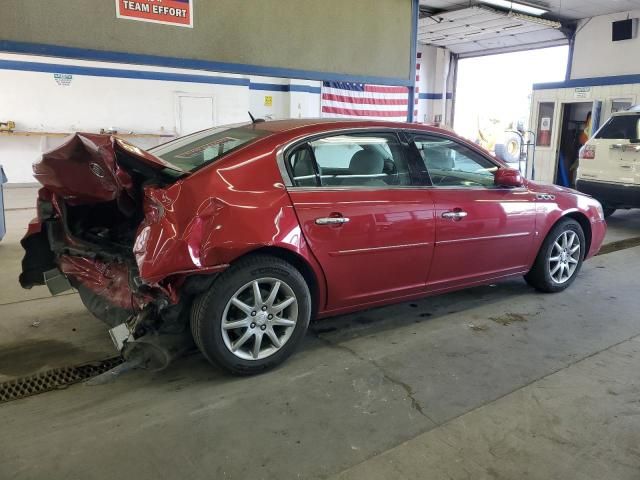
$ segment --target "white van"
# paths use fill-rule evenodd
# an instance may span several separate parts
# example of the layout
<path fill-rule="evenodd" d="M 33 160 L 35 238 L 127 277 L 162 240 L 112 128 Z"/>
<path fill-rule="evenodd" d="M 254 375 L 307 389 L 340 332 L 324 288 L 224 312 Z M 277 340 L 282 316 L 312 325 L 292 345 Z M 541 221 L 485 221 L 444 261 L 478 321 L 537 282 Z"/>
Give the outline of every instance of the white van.
<path fill-rule="evenodd" d="M 640 208 L 640 105 L 625 111 L 615 113 L 580 150 L 580 156 L 576 187 L 579 191 L 591 195 L 602 203 L 606 217 L 610 215 L 617 209 Z"/>

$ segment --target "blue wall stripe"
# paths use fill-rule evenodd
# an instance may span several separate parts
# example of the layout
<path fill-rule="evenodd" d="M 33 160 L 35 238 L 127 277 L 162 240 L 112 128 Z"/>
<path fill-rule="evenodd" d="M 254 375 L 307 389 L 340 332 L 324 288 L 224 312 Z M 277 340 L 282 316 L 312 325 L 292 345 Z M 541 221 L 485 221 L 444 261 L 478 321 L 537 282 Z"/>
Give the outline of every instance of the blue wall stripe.
<path fill-rule="evenodd" d="M 249 86 L 251 82 L 247 79 L 200 75 L 183 74 L 162 72 L 118 69 L 78 66 L 59 64 L 50 64 L 34 62 L 28 62 L 0 60 L 0 69 L 52 73 L 57 73 L 92 76 L 135 79 L 155 80 L 228 85 L 245 86 Z"/>
<path fill-rule="evenodd" d="M 422 100 L 440 100 L 443 98 L 444 94 L 440 93 L 419 93 L 419 99 Z M 452 99 L 454 95 L 450 92 L 446 94 L 446 99 Z"/>
<path fill-rule="evenodd" d="M 586 87 L 593 86 L 605 86 L 629 84 L 636 84 L 640 83 L 640 74 L 636 74 L 634 75 L 626 75 L 614 76 L 598 77 L 579 79 L 570 80 L 562 82 L 538 83 L 533 85 L 533 90 L 557 89 L 564 88 Z"/>
<path fill-rule="evenodd" d="M 308 85 L 300 85 L 278 84 L 264 83 L 250 82 L 250 89 L 253 90 L 275 91 L 284 92 L 299 92 L 319 94 L 321 93 L 321 89 L 322 88 Z"/>
<path fill-rule="evenodd" d="M 254 83 L 247 79 L 200 75 L 147 71 L 78 66 L 61 64 L 50 64 L 46 63 L 0 60 L 0 69 L 38 72 L 45 73 L 58 73 L 104 77 L 184 82 L 229 85 L 248 86 L 252 90 L 276 91 L 285 92 L 299 92 L 320 94 L 322 88 L 308 85 L 297 85 L 262 83 Z"/>
<path fill-rule="evenodd" d="M 413 86 L 415 76 L 411 75 L 408 79 L 388 77 L 353 75 L 265 66 L 200 60 L 121 52 L 85 49 L 52 45 L 0 40 L 0 51 L 25 54 L 40 55 L 118 63 L 137 64 L 189 69 L 250 75 L 267 76 L 323 81 L 346 81 L 375 84 L 401 86 Z"/>

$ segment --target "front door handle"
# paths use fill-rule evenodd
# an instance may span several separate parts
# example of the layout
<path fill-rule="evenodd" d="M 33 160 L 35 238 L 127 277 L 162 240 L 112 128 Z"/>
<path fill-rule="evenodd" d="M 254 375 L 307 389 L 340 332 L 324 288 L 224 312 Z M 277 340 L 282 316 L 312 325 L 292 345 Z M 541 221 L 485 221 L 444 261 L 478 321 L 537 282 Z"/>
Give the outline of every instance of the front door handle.
<path fill-rule="evenodd" d="M 468 213 L 464 211 L 456 209 L 457 210 L 451 211 L 447 211 L 442 213 L 442 218 L 449 219 L 456 221 L 462 220 L 464 218 L 468 215 Z"/>
<path fill-rule="evenodd" d="M 323 217 L 315 219 L 315 223 L 318 225 L 341 225 L 349 222 L 350 220 L 349 218 L 343 217 Z"/>

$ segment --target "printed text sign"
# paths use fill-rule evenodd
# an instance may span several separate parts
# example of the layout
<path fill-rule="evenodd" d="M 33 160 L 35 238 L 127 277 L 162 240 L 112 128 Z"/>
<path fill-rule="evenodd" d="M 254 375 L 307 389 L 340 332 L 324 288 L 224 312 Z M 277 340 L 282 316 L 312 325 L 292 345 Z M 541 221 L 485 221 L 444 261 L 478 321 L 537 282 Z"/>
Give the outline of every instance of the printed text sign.
<path fill-rule="evenodd" d="M 123 18 L 127 19 L 151 22 L 188 27 L 193 27 L 193 0 L 116 0 L 116 13 L 118 18 Z"/>

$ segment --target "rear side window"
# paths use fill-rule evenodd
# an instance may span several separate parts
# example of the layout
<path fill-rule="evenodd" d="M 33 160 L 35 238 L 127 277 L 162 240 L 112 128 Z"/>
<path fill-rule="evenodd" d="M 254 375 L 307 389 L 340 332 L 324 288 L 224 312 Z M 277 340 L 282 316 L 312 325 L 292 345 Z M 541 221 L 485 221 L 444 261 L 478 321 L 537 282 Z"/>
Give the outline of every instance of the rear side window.
<path fill-rule="evenodd" d="M 177 166 L 186 171 L 193 170 L 206 164 L 211 163 L 238 148 L 267 135 L 266 131 L 256 130 L 252 125 L 232 128 L 226 127 L 205 130 L 178 138 L 172 141 L 149 150 L 154 155 Z"/>
<path fill-rule="evenodd" d="M 635 140 L 640 139 L 640 115 L 621 115 L 611 117 L 610 119 L 597 134 L 595 138 L 602 139 L 611 139 L 622 140 L 620 139 Z"/>
<path fill-rule="evenodd" d="M 363 133 L 334 135 L 314 140 L 294 151 L 288 158 L 295 186 L 324 186 L 379 187 L 402 186 L 411 184 L 406 158 L 403 154 L 403 148 L 394 133 L 375 133 Z"/>

